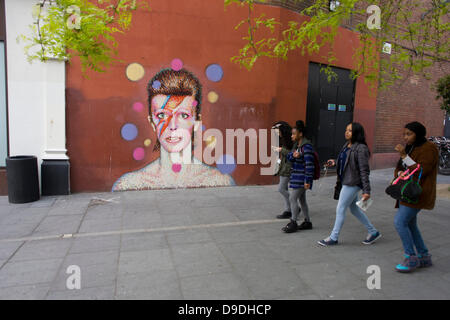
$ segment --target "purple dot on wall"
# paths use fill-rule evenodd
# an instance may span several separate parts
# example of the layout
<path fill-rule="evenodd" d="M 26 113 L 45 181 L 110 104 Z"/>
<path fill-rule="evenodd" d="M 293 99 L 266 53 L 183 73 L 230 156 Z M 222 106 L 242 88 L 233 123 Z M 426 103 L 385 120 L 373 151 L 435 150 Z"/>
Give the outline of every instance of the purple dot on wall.
<path fill-rule="evenodd" d="M 161 86 L 161 82 L 157 80 L 155 80 L 154 82 L 153 80 L 152 87 L 152 88 L 156 90 L 160 88 Z"/>
<path fill-rule="evenodd" d="M 143 148 L 140 147 L 136 148 L 133 152 L 133 158 L 138 161 L 143 160 L 145 156 L 145 152 Z"/>
<path fill-rule="evenodd" d="M 128 123 L 123 126 L 122 125 L 121 132 L 122 138 L 128 141 L 132 141 L 133 140 L 137 137 L 138 133 L 138 129 L 137 128 L 134 124 Z"/>
<path fill-rule="evenodd" d="M 202 131 L 206 131 L 206 129 L 205 125 L 202 125 Z"/>
<path fill-rule="evenodd" d="M 230 155 L 223 155 L 221 159 L 217 162 L 217 167 L 219 171 L 223 174 L 231 174 L 236 169 L 236 165 L 234 157 Z"/>
<path fill-rule="evenodd" d="M 142 112 L 144 108 L 144 107 L 143 103 L 139 102 L 135 102 L 133 105 L 133 110 L 137 112 Z"/>
<path fill-rule="evenodd" d="M 206 75 L 209 80 L 215 82 L 217 82 L 221 80 L 223 76 L 223 70 L 221 66 L 217 64 L 210 64 L 206 69 Z"/>
<path fill-rule="evenodd" d="M 182 69 L 183 67 L 183 63 L 180 59 L 176 58 L 177 59 L 173 59 L 171 63 L 171 67 L 174 71 L 178 71 Z"/>

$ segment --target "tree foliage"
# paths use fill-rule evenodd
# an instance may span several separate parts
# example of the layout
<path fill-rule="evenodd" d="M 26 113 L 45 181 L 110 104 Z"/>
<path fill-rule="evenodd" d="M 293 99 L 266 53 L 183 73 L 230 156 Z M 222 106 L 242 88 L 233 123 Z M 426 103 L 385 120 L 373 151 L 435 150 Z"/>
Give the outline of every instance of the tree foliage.
<path fill-rule="evenodd" d="M 329 7 L 330 0 L 278 0 L 292 3 L 303 4 L 298 12 L 308 18 L 304 20 L 283 21 L 263 14 L 255 17 L 255 7 L 272 0 L 224 0 L 225 7 L 232 5 L 247 6 L 247 16 L 235 27 L 236 31 L 246 25 L 246 34 L 242 37 L 244 44 L 232 61 L 250 70 L 260 58 L 287 59 L 289 52 L 298 50 L 302 55 L 322 53 L 324 62 L 323 70 L 327 75 L 329 80 L 337 76 L 330 66 L 339 64 L 333 48 L 339 32 L 339 27 L 345 25 L 356 32 L 361 44 L 354 48 L 352 53 L 354 64 L 352 78 L 363 77 L 372 87 L 385 88 L 405 76 L 405 72 L 430 77 L 430 66 L 450 62 L 450 26 L 448 12 L 450 0 L 371 0 L 370 2 L 357 0 L 341 0 L 333 12 Z M 139 8 L 148 8 L 148 0 L 36 0 L 34 15 L 35 23 L 31 25 L 32 35 L 19 37 L 26 42 L 25 50 L 30 62 L 37 59 L 43 61 L 52 58 L 69 60 L 74 56 L 80 56 L 83 70 L 104 71 L 115 60 L 117 45 L 115 35 L 127 31 L 131 23 L 133 11 Z M 380 28 L 371 29 L 366 22 L 370 15 L 367 11 L 368 5 L 377 5 L 381 10 Z M 392 43 L 392 54 L 379 57 L 385 42 Z M 365 17 L 357 23 L 348 23 L 356 17 Z"/>
<path fill-rule="evenodd" d="M 436 88 L 437 94 L 436 99 L 442 99 L 441 108 L 441 109 L 445 110 L 450 113 L 450 75 L 448 75 L 444 77 L 439 79 L 435 85 L 435 90 Z"/>
<path fill-rule="evenodd" d="M 115 35 L 128 30 L 132 20 L 132 13 L 139 8 L 148 8 L 147 1 L 125 0 L 99 0 L 95 1 L 81 0 L 39 0 L 33 8 L 33 17 L 35 21 L 31 26 L 31 35 L 22 35 L 17 39 L 26 43 L 25 52 L 29 61 L 38 60 L 44 61 L 51 59 L 69 60 L 74 56 L 79 56 L 84 73 L 88 69 L 100 72 L 105 71 L 112 62 L 116 61 L 117 45 Z"/>
<path fill-rule="evenodd" d="M 356 0 L 341 0 L 334 11 L 330 11 L 329 0 L 306 1 L 302 0 L 290 0 L 290 2 L 305 3 L 299 13 L 308 17 L 305 22 L 292 21 L 284 22 L 262 15 L 254 17 L 255 5 L 258 3 L 271 2 L 267 0 L 224 0 L 225 6 L 235 4 L 248 7 L 248 16 L 241 21 L 236 28 L 247 25 L 247 33 L 243 38 L 245 44 L 236 56 L 232 57 L 232 61 L 250 70 L 261 57 L 286 59 L 289 51 L 298 50 L 303 54 L 317 54 L 322 50 L 328 51 L 322 58 L 328 63 L 323 68 L 329 79 L 337 76 L 329 66 L 338 63 L 333 48 L 338 33 L 339 26 L 345 25 L 355 17 L 366 17 L 361 21 L 350 26 L 359 36 L 360 46 L 354 48 L 353 57 L 355 67 L 352 71 L 352 78 L 362 77 L 373 87 L 385 88 L 402 78 L 402 74 L 405 70 L 409 73 L 430 77 L 429 68 L 437 63 L 448 63 L 450 59 L 450 27 L 448 13 L 450 1 L 446 0 L 373 0 L 369 2 Z M 376 5 L 381 11 L 379 28 L 370 28 L 366 20 L 372 15 L 367 12 L 368 5 Z M 392 43 L 392 53 L 379 59 L 385 42 Z M 262 28 L 266 28 L 268 32 L 260 32 Z M 270 38 L 264 36 L 270 34 Z"/>

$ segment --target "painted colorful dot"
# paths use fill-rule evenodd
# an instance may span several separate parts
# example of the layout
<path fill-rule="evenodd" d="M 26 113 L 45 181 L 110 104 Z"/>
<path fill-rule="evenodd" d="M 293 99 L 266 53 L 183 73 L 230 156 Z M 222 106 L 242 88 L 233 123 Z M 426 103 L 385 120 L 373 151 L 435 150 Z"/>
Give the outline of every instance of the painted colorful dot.
<path fill-rule="evenodd" d="M 183 67 L 183 63 L 180 59 L 176 58 L 177 59 L 173 59 L 171 63 L 171 68 L 176 71 L 178 71 L 182 69 Z"/>
<path fill-rule="evenodd" d="M 156 90 L 160 88 L 161 86 L 161 82 L 157 80 L 155 80 L 154 82 L 153 80 L 152 87 L 152 88 Z"/>
<path fill-rule="evenodd" d="M 132 141 L 133 140 L 137 137 L 138 133 L 138 129 L 137 128 L 134 124 L 128 123 L 126 123 L 126 124 L 122 126 L 121 131 L 122 138 L 128 141 Z"/>
<path fill-rule="evenodd" d="M 172 166 L 172 170 L 176 173 L 180 172 L 182 167 L 181 164 L 177 163 L 174 163 Z"/>
<path fill-rule="evenodd" d="M 236 169 L 236 165 L 234 157 L 230 155 L 226 154 L 227 155 L 223 155 L 221 159 L 217 162 L 217 167 L 219 171 L 223 174 L 231 174 Z"/>
<path fill-rule="evenodd" d="M 218 101 L 219 97 L 217 93 L 213 91 L 210 91 L 207 96 L 208 101 L 211 103 L 216 103 Z"/>
<path fill-rule="evenodd" d="M 145 150 L 141 147 L 139 147 L 135 149 L 133 153 L 133 158 L 138 161 L 143 160 L 145 156 Z"/>
<path fill-rule="evenodd" d="M 206 72 L 205 72 L 207 77 L 210 81 L 217 82 L 221 80 L 223 76 L 223 70 L 221 66 L 217 64 L 211 64 L 206 68 Z"/>
<path fill-rule="evenodd" d="M 131 81 L 135 81 L 135 82 L 140 80 L 144 77 L 145 73 L 145 70 L 141 64 L 137 63 L 132 63 L 128 65 L 126 69 L 126 74 L 127 78 Z"/>
<path fill-rule="evenodd" d="M 144 107 L 143 103 L 139 102 L 135 102 L 133 105 L 133 110 L 137 112 L 142 112 L 144 108 Z"/>

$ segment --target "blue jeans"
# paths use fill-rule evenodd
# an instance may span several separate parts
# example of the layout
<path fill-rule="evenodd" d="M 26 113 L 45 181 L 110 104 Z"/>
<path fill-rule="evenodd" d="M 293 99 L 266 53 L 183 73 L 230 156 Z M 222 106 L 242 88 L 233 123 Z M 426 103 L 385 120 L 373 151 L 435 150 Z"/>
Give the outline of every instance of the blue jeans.
<path fill-rule="evenodd" d="M 414 245 L 418 253 L 422 255 L 428 255 L 428 250 L 424 243 L 420 232 L 417 225 L 417 215 L 420 209 L 411 208 L 400 204 L 396 215 L 394 219 L 394 224 L 403 244 L 404 250 L 407 255 L 416 255 Z"/>
<path fill-rule="evenodd" d="M 375 234 L 378 232 L 375 228 L 371 223 L 366 215 L 356 204 L 358 200 L 358 192 L 362 189 L 357 186 L 353 186 L 343 185 L 340 194 L 336 211 L 336 219 L 334 227 L 330 236 L 331 240 L 337 241 L 344 222 L 347 209 L 349 208 L 351 212 L 367 229 L 370 234 Z"/>

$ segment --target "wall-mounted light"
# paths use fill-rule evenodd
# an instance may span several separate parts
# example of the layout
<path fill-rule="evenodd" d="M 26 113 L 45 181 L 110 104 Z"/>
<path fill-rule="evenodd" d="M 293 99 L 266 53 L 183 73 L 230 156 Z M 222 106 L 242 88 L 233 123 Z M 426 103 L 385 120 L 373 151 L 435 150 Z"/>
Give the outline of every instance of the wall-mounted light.
<path fill-rule="evenodd" d="M 340 5 L 340 1 L 330 0 L 329 5 L 330 12 L 331 11 L 336 11 L 336 10 L 339 6 Z"/>
<path fill-rule="evenodd" d="M 382 52 L 387 54 L 391 54 L 392 46 L 390 43 L 386 42 L 384 42 L 383 45 Z"/>

